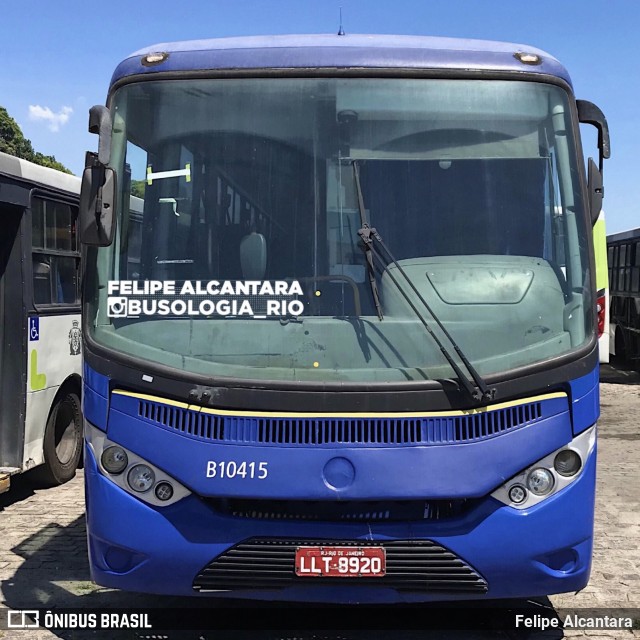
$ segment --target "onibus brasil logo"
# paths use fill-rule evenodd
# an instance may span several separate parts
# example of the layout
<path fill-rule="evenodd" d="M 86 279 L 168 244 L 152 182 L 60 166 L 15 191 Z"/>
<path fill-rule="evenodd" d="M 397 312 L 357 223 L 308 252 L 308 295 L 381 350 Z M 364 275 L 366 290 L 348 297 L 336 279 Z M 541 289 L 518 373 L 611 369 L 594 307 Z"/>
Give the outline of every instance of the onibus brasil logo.
<path fill-rule="evenodd" d="M 248 318 L 297 317 L 303 313 L 304 308 L 302 287 L 298 281 L 259 281 L 255 280 L 237 281 L 200 280 L 192 281 L 121 280 L 108 282 L 107 315 L 112 318 L 138 318 L 143 316 L 186 317 L 244 317 Z"/>

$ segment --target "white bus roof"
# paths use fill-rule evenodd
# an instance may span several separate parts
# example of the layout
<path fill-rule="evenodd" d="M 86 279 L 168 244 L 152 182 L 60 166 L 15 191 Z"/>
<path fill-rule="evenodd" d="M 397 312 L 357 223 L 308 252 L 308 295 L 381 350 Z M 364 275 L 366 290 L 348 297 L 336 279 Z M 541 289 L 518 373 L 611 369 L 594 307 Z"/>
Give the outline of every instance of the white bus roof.
<path fill-rule="evenodd" d="M 79 194 L 80 191 L 81 179 L 74 175 L 64 173 L 54 169 L 35 164 L 25 160 L 0 152 L 0 174 L 17 178 L 42 186 L 64 191 L 74 194 Z"/>

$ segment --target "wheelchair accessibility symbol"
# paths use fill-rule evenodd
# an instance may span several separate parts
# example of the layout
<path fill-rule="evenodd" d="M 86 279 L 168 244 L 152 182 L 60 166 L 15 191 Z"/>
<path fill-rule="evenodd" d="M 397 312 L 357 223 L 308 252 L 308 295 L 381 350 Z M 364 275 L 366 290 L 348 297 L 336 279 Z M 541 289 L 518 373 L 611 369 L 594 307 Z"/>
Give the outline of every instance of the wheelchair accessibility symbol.
<path fill-rule="evenodd" d="M 39 317 L 29 317 L 29 341 L 39 341 Z"/>

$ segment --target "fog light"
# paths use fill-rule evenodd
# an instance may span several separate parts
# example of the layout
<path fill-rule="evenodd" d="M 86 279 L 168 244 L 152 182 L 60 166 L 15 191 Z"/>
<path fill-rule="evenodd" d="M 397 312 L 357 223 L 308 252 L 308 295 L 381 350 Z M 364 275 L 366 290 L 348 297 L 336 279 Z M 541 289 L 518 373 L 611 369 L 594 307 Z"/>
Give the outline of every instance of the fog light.
<path fill-rule="evenodd" d="M 554 468 L 561 476 L 573 476 L 580 470 L 582 463 L 580 456 L 574 451 L 570 449 L 565 449 L 557 454 L 554 461 Z"/>
<path fill-rule="evenodd" d="M 525 500 L 527 496 L 527 492 L 525 488 L 521 485 L 515 485 L 509 489 L 509 497 L 512 502 L 516 504 L 520 504 Z"/>
<path fill-rule="evenodd" d="M 155 495 L 159 500 L 164 501 L 170 500 L 173 496 L 174 491 L 172 485 L 165 481 L 158 483 L 155 488 Z"/>
<path fill-rule="evenodd" d="M 142 464 L 137 464 L 129 472 L 127 478 L 128 483 L 133 490 L 137 492 L 146 492 L 152 487 L 155 481 L 155 475 L 153 471 L 149 466 Z"/>
<path fill-rule="evenodd" d="M 539 467 L 530 472 L 529 476 L 527 478 L 527 485 L 530 491 L 537 495 L 546 495 L 552 490 L 554 483 L 554 479 L 552 474 L 549 470 Z"/>
<path fill-rule="evenodd" d="M 120 446 L 110 446 L 104 450 L 101 456 L 101 463 L 105 470 L 111 474 L 120 474 L 128 466 L 128 458 L 126 452 Z"/>

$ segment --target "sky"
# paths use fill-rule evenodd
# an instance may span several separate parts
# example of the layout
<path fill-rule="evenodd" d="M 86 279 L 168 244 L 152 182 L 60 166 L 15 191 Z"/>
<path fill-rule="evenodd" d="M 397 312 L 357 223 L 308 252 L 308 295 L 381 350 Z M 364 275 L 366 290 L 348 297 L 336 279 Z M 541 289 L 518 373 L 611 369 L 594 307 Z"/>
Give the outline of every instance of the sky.
<path fill-rule="evenodd" d="M 530 3 L 513 0 L 289 0 L 162 0 L 93 2 L 89 0 L 2 0 L 0 6 L 0 105 L 6 108 L 38 152 L 53 156 L 78 175 L 83 170 L 85 150 L 97 150 L 97 137 L 87 133 L 88 109 L 95 104 L 104 104 L 112 72 L 120 61 L 134 51 L 155 43 L 230 36 L 305 33 L 337 33 L 341 8 L 345 33 L 426 35 L 497 40 L 539 47 L 559 59 L 569 70 L 577 97 L 595 102 L 606 114 L 611 134 L 611 159 L 605 163 L 605 209 L 608 234 L 640 226 L 640 127 L 637 114 L 640 94 L 639 36 L 640 26 L 640 0 L 539 0 Z M 583 126 L 585 154 L 597 157 L 595 129 Z"/>

